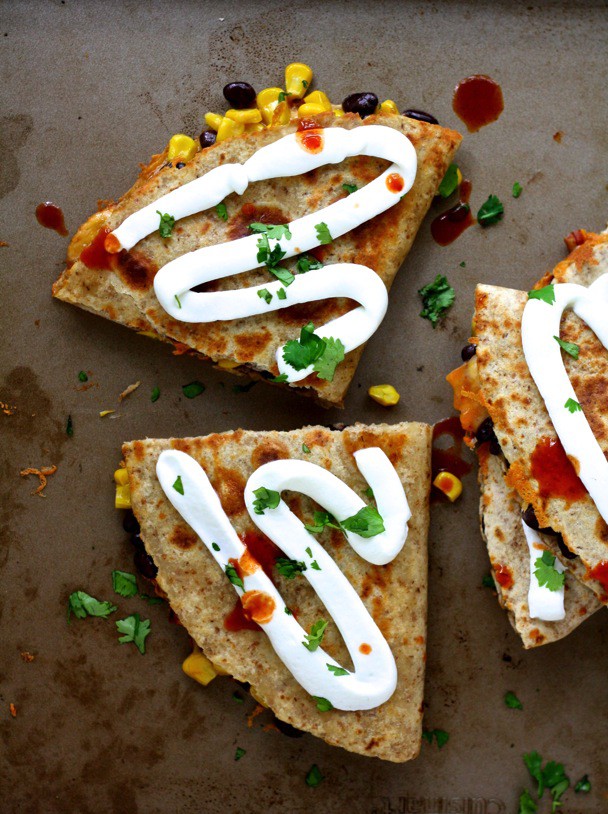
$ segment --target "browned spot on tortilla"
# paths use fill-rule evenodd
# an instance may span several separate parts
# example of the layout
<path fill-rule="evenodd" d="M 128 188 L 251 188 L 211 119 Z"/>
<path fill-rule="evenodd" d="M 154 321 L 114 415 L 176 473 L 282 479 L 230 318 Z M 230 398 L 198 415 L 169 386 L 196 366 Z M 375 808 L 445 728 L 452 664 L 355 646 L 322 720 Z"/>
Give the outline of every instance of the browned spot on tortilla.
<path fill-rule="evenodd" d="M 196 545 L 198 541 L 197 535 L 189 528 L 183 525 L 179 525 L 174 527 L 170 537 L 170 542 L 176 547 L 184 550 L 188 550 Z"/>
<path fill-rule="evenodd" d="M 371 738 L 371 739 L 368 743 L 365 748 L 366 750 L 370 750 L 375 747 L 379 746 L 381 742 L 379 739 L 375 738 Z"/>
<path fill-rule="evenodd" d="M 599 444 L 604 448 L 608 442 L 608 434 L 606 430 L 606 423 L 604 417 L 608 411 L 608 388 L 605 376 L 599 375 L 592 376 L 588 374 L 581 377 L 574 375 L 570 378 L 574 388 L 589 424 Z"/>
<path fill-rule="evenodd" d="M 246 333 L 234 337 L 238 351 L 239 361 L 252 361 L 257 357 L 263 353 L 267 346 L 272 340 L 272 334 L 266 328 L 256 332 Z"/>
<path fill-rule="evenodd" d="M 242 513 L 246 511 L 243 494 L 245 486 L 245 480 L 242 475 L 238 470 L 218 466 L 213 479 L 212 484 L 219 496 L 225 512 L 231 517 Z"/>
<path fill-rule="evenodd" d="M 530 631 L 530 637 L 534 640 L 536 645 L 540 645 L 544 642 L 545 638 L 544 634 L 542 634 L 536 627 Z"/>
<path fill-rule="evenodd" d="M 277 439 L 268 439 L 259 444 L 254 450 L 251 456 L 251 461 L 253 469 L 257 469 L 265 464 L 273 461 L 286 459 L 290 457 L 289 450 L 287 446 L 281 441 Z"/>
<path fill-rule="evenodd" d="M 401 459 L 404 447 L 407 442 L 407 435 L 404 433 L 391 433 L 389 437 L 379 435 L 371 430 L 358 428 L 354 436 L 347 427 L 343 432 L 343 440 L 346 451 L 352 454 L 356 451 L 362 449 L 369 447 L 378 446 L 385 452 L 391 463 L 395 464 Z"/>
<path fill-rule="evenodd" d="M 228 232 L 229 240 L 235 240 L 253 234 L 249 228 L 250 224 L 256 222 L 275 225 L 282 224 L 288 224 L 291 217 L 278 207 L 273 206 L 257 205 L 250 203 L 245 203 L 236 214 L 230 218 Z"/>
<path fill-rule="evenodd" d="M 295 305 L 277 311 L 276 315 L 282 322 L 302 326 L 312 321 L 316 328 L 356 307 L 358 303 L 349 299 L 341 299 L 330 298 L 323 300 Z"/>
<path fill-rule="evenodd" d="M 608 526 L 604 520 L 601 515 L 598 515 L 595 525 L 595 537 L 608 545 Z"/>
<path fill-rule="evenodd" d="M 145 453 L 145 447 L 143 441 L 134 441 L 132 444 L 132 448 L 134 456 L 135 456 L 136 460 L 141 461 L 144 459 Z"/>
<path fill-rule="evenodd" d="M 132 289 L 140 291 L 147 291 L 151 286 L 155 275 L 158 269 L 144 254 L 137 252 L 122 250 L 117 257 L 117 270 L 124 283 Z"/>

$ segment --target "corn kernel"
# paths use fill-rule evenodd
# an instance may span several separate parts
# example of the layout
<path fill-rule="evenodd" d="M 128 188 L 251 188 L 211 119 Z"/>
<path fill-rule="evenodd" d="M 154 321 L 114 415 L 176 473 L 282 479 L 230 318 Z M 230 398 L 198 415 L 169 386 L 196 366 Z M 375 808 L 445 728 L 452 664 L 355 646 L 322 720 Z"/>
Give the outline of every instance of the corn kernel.
<path fill-rule="evenodd" d="M 114 473 L 114 480 L 117 485 L 125 485 L 129 483 L 128 473 L 126 468 L 118 468 Z"/>
<path fill-rule="evenodd" d="M 303 103 L 298 109 L 298 118 L 305 118 L 322 114 L 326 112 L 324 107 L 319 104 L 307 103 Z"/>
<path fill-rule="evenodd" d="M 262 121 L 261 112 L 256 108 L 252 108 L 248 109 L 242 109 L 240 110 L 232 109 L 227 110 L 224 116 L 234 121 L 246 124 L 254 123 L 258 123 Z"/>
<path fill-rule="evenodd" d="M 326 94 L 320 91 L 313 91 L 304 98 L 304 103 L 309 103 L 321 105 L 325 111 L 329 111 L 333 108 L 330 101 Z"/>
<path fill-rule="evenodd" d="M 392 385 L 377 385 L 369 388 L 368 393 L 373 400 L 384 406 L 395 406 L 399 401 L 400 395 Z"/>
<path fill-rule="evenodd" d="M 245 133 L 254 132 L 260 132 L 266 129 L 266 125 L 261 122 L 257 123 L 245 124 Z"/>
<path fill-rule="evenodd" d="M 217 366 L 222 369 L 231 370 L 239 366 L 240 363 L 233 360 L 227 359 L 221 359 L 217 361 Z"/>
<path fill-rule="evenodd" d="M 342 117 L 345 115 L 344 110 L 340 107 L 334 107 L 333 110 L 334 116 L 338 117 Z"/>
<path fill-rule="evenodd" d="M 271 127 L 283 126 L 290 123 L 291 118 L 291 114 L 289 106 L 285 100 L 277 105 L 273 112 Z"/>
<path fill-rule="evenodd" d="M 186 658 L 182 664 L 182 668 L 185 674 L 204 686 L 206 686 L 218 675 L 212 663 L 203 653 L 199 648 L 195 646 L 191 654 Z"/>
<path fill-rule="evenodd" d="M 137 334 L 141 336 L 145 336 L 153 339 L 160 340 L 161 338 L 158 334 L 152 331 L 138 331 Z"/>
<path fill-rule="evenodd" d="M 441 471 L 436 477 L 433 482 L 433 485 L 439 489 L 453 502 L 461 495 L 463 487 L 460 479 L 451 473 L 446 471 Z"/>
<path fill-rule="evenodd" d="M 457 182 L 458 186 L 460 186 L 463 180 L 463 176 L 461 171 L 460 168 L 457 167 Z"/>
<path fill-rule="evenodd" d="M 382 102 L 380 106 L 380 110 L 385 113 L 397 115 L 399 112 L 397 106 L 394 101 L 388 99 Z"/>
<path fill-rule="evenodd" d="M 305 94 L 312 81 L 313 75 L 312 69 L 308 65 L 301 63 L 292 63 L 286 67 L 285 74 L 285 79 L 286 91 L 290 97 L 298 99 L 302 98 Z"/>
<path fill-rule="evenodd" d="M 264 123 L 271 124 L 274 110 L 279 103 L 279 95 L 284 93 L 281 88 L 275 87 L 271 87 L 263 90 L 258 93 L 256 99 L 256 104 L 261 113 Z"/>
<path fill-rule="evenodd" d="M 128 483 L 123 485 L 117 484 L 115 488 L 115 509 L 130 509 L 132 505 L 131 502 L 131 497 L 130 486 Z"/>
<path fill-rule="evenodd" d="M 195 141 L 187 135 L 181 134 L 175 134 L 169 141 L 167 158 L 170 160 L 184 161 L 185 162 L 191 160 L 197 152 L 197 145 Z"/>
<path fill-rule="evenodd" d="M 237 122 L 225 117 L 223 117 L 216 136 L 216 142 L 221 142 L 229 138 L 240 136 L 244 132 L 245 126 L 243 123 Z"/>

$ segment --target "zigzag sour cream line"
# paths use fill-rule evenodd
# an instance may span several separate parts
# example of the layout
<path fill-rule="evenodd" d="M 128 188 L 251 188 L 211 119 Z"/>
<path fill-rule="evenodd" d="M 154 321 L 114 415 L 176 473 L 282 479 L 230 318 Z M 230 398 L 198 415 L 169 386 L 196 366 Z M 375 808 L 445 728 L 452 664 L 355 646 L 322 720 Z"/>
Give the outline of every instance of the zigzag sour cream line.
<path fill-rule="evenodd" d="M 537 531 L 531 528 L 522 519 L 522 525 L 528 546 L 530 558 L 530 579 L 528 597 L 529 617 L 547 621 L 559 621 L 565 618 L 564 596 L 566 590 L 562 587 L 553 591 L 546 587 L 540 585 L 534 573 L 536 566 L 536 560 L 541 557 L 545 548 Z M 566 569 L 556 557 L 553 567 L 562 574 Z"/>
<path fill-rule="evenodd" d="M 365 506 L 361 498 L 332 473 L 312 463 L 298 460 L 280 460 L 262 466 L 251 475 L 245 487 L 245 503 L 253 522 L 282 549 L 287 557 L 308 564 L 302 576 L 307 579 L 324 604 L 342 635 L 354 665 L 354 671 L 346 671 L 319 646 L 312 652 L 304 646 L 306 632 L 286 609 L 284 601 L 273 584 L 237 536 L 204 470 L 190 455 L 169 449 L 161 454 L 157 463 L 157 476 L 168 499 L 201 539 L 222 570 L 237 560 L 244 587 L 233 585 L 244 606 L 268 636 L 275 651 L 298 682 L 309 694 L 327 699 L 335 708 L 343 710 L 362 710 L 375 708 L 391 698 L 397 683 L 396 663 L 388 644 L 352 586 L 329 555 L 281 499 L 275 509 L 266 508 L 261 515 L 254 509 L 255 491 L 261 486 L 278 491 L 285 489 L 302 492 L 318 502 L 339 520 L 344 520 Z M 387 564 L 398 554 L 406 540 L 411 513 L 399 477 L 383 451 L 378 448 L 368 448 L 354 453 L 357 465 L 376 495 L 385 531 L 367 540 L 352 532 L 346 532 L 347 539 L 360 556 L 375 564 Z M 184 495 L 172 486 L 180 476 Z"/>

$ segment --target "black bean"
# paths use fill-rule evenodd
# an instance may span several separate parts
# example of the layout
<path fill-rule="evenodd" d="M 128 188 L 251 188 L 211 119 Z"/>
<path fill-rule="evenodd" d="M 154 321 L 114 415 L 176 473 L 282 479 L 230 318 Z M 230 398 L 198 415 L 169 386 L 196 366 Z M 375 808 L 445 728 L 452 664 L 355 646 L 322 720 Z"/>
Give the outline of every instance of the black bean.
<path fill-rule="evenodd" d="M 477 345 L 470 343 L 463 347 L 461 353 L 461 357 L 464 362 L 469 360 L 476 355 L 476 351 Z"/>
<path fill-rule="evenodd" d="M 138 550 L 145 552 L 145 546 L 141 537 L 139 533 L 132 534 L 130 539 L 133 546 Z"/>
<path fill-rule="evenodd" d="M 129 534 L 139 534 L 140 526 L 133 512 L 129 509 L 128 511 L 127 509 L 123 518 L 123 530 Z"/>
<path fill-rule="evenodd" d="M 367 117 L 375 112 L 379 102 L 378 98 L 374 93 L 366 92 L 356 93 L 351 94 L 344 99 L 342 103 L 343 110 L 348 113 L 357 113 L 363 118 Z"/>
<path fill-rule="evenodd" d="M 492 455 L 500 455 L 502 451 L 500 444 L 495 435 L 494 438 L 490 440 L 489 450 Z"/>
<path fill-rule="evenodd" d="M 284 734 L 292 738 L 299 738 L 303 736 L 304 732 L 281 720 L 275 717 L 274 722 L 275 726 Z"/>
<path fill-rule="evenodd" d="M 134 564 L 138 571 L 145 577 L 149 579 L 154 579 L 158 573 L 158 569 L 152 557 L 144 551 L 137 549 L 134 556 Z"/>
<path fill-rule="evenodd" d="M 461 222 L 465 220 L 470 210 L 470 208 L 468 204 L 461 202 L 455 206 L 451 209 L 446 212 L 447 217 L 449 221 L 454 222 Z"/>
<path fill-rule="evenodd" d="M 425 122 L 432 124 L 438 125 L 439 123 L 437 119 L 433 116 L 423 111 L 416 109 L 408 109 L 404 111 L 404 115 L 410 118 Z"/>
<path fill-rule="evenodd" d="M 177 169 L 180 169 L 184 167 L 185 165 L 185 163 L 183 162 L 179 162 L 175 165 Z"/>
<path fill-rule="evenodd" d="M 571 560 L 577 558 L 577 555 L 568 549 L 564 542 L 561 534 L 556 535 L 556 542 L 559 547 L 560 551 L 565 558 Z"/>
<path fill-rule="evenodd" d="M 238 109 L 253 108 L 256 98 L 256 93 L 253 87 L 248 82 L 231 82 L 226 85 L 223 90 L 224 97 L 233 108 Z"/>
<path fill-rule="evenodd" d="M 527 508 L 522 512 L 522 518 L 525 524 L 530 528 L 537 531 L 539 530 L 540 526 L 533 507 L 530 503 Z"/>
<path fill-rule="evenodd" d="M 481 423 L 476 432 L 476 439 L 479 444 L 481 444 L 491 440 L 495 436 L 492 418 L 488 417 Z"/>
<path fill-rule="evenodd" d="M 201 150 L 207 148 L 215 144 L 216 140 L 216 133 L 211 130 L 203 130 L 199 138 L 201 146 Z"/>

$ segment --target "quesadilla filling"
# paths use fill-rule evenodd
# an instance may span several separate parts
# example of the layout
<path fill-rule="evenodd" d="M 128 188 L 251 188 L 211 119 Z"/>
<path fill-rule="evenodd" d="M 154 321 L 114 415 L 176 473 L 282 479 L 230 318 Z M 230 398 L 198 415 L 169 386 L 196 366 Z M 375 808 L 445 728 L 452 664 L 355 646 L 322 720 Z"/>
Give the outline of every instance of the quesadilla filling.
<path fill-rule="evenodd" d="M 347 578 L 313 535 L 327 524 L 342 530 L 353 549 L 365 560 L 375 565 L 385 565 L 395 559 L 406 541 L 411 514 L 401 481 L 385 453 L 375 446 L 354 452 L 357 467 L 375 493 L 378 508 L 368 505 L 346 484 L 321 466 L 308 462 L 288 459 L 273 461 L 256 469 L 247 482 L 244 495 L 246 508 L 254 524 L 286 554 L 318 594 L 342 635 L 355 669 L 347 671 L 320 647 L 327 621 L 319 619 L 308 634 L 298 622 L 261 566 L 236 534 L 203 468 L 188 453 L 169 449 L 160 454 L 156 468 L 158 479 L 169 501 L 197 534 L 231 582 L 248 617 L 262 627 L 280 659 L 307 693 L 329 703 L 328 709 L 355 710 L 373 709 L 391 698 L 397 685 L 397 667 L 388 643 Z M 284 489 L 306 494 L 327 510 L 314 516 L 319 527 L 303 524 L 280 497 Z"/>

